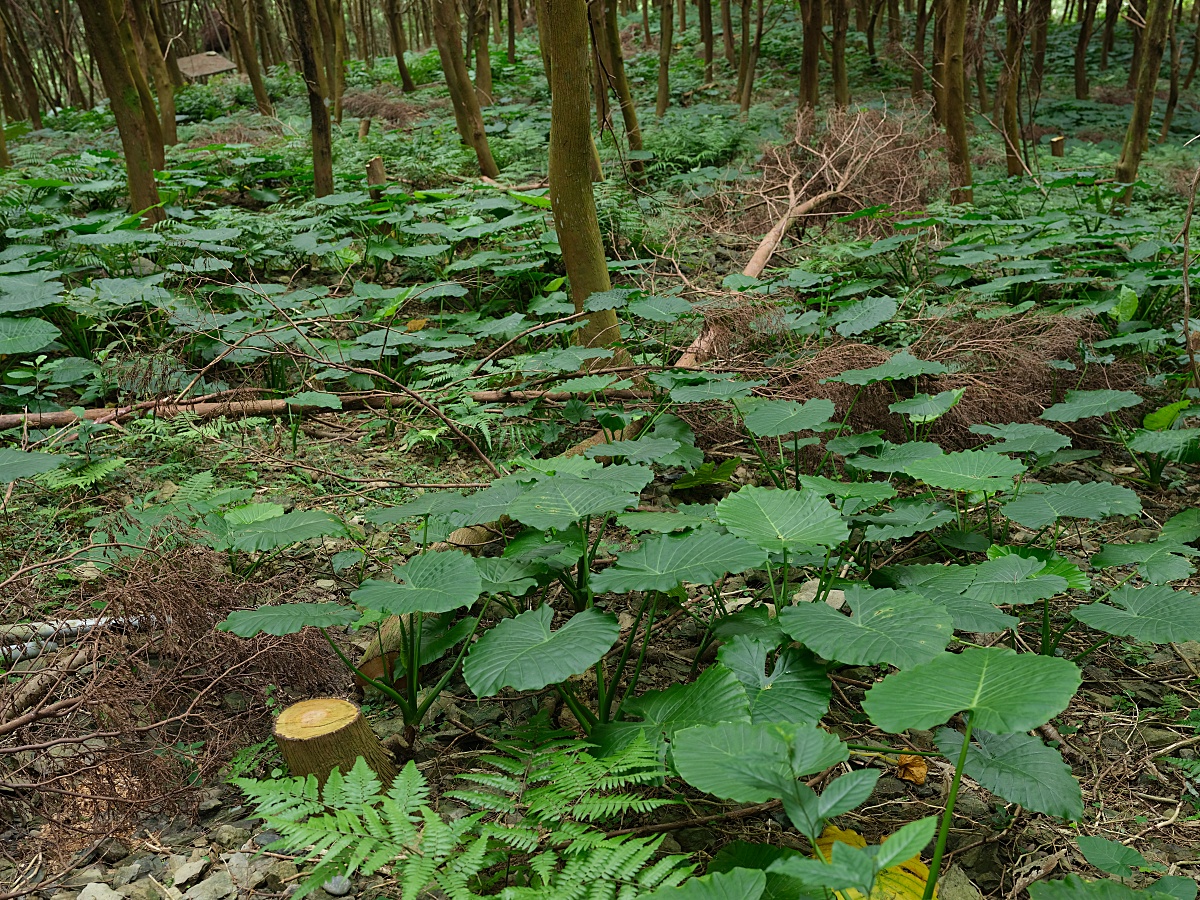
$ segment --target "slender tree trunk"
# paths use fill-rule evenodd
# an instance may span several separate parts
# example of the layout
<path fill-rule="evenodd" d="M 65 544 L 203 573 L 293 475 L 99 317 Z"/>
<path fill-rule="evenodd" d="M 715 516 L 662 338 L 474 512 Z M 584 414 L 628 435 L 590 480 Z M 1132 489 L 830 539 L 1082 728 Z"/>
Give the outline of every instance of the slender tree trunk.
<path fill-rule="evenodd" d="M 117 26 L 118 37 L 126 57 L 128 67 L 144 111 L 154 167 L 161 170 L 165 165 L 165 156 L 162 126 L 146 74 L 140 63 L 138 52 L 138 43 L 134 38 L 132 25 L 125 0 L 110 0 Z"/>
<path fill-rule="evenodd" d="M 590 172 L 594 145 L 589 126 L 588 34 L 586 0 L 545 0 L 554 24 L 547 37 L 551 74 L 552 111 L 549 156 L 549 195 L 575 311 L 583 313 L 585 301 L 593 294 L 612 289 L 597 214 Z M 592 313 L 576 334 L 577 343 L 586 347 L 606 347 L 619 342 L 619 326 L 613 309 Z M 665 20 L 673 18 L 670 0 L 664 0 Z"/>
<path fill-rule="evenodd" d="M 900 5 L 899 0 L 887 0 L 888 28 L 888 39 L 891 44 L 898 47 L 902 40 L 902 29 L 900 15 Z"/>
<path fill-rule="evenodd" d="M 227 0 L 228 23 L 233 33 L 233 38 L 239 48 L 245 70 L 251 85 L 260 115 L 273 116 L 274 112 L 259 65 L 251 29 L 251 18 L 244 5 L 245 0 Z"/>
<path fill-rule="evenodd" d="M 462 50 L 463 46 L 459 18 L 454 0 L 434 0 L 434 35 L 450 94 L 460 135 L 465 143 L 474 149 L 483 175 L 494 179 L 500 174 L 491 153 L 476 92 L 472 85 Z M 552 29 L 543 29 L 539 21 L 539 35 Z"/>
<path fill-rule="evenodd" d="M 3 17 L 0 20 L 0 102 L 2 106 L 5 119 L 9 121 L 17 121 L 25 118 L 24 112 L 17 99 L 15 86 L 10 73 L 12 64 Z"/>
<path fill-rule="evenodd" d="M 385 11 L 393 53 L 396 58 L 402 85 L 403 92 L 408 93 L 414 92 L 416 88 L 405 60 L 405 55 L 407 48 L 407 40 L 404 28 L 402 12 L 400 8 L 400 0 L 387 0 Z"/>
<path fill-rule="evenodd" d="M 622 114 L 626 137 L 631 151 L 639 152 L 643 151 L 643 141 L 636 108 L 627 75 L 624 60 L 618 20 L 617 0 L 604 0 L 604 30 L 608 46 L 611 67 L 610 77 Z M 635 159 L 630 161 L 630 170 L 638 181 L 643 178 L 644 168 L 642 160 Z"/>
<path fill-rule="evenodd" d="M 737 67 L 737 58 L 733 36 L 733 27 L 731 5 L 731 0 L 720 0 L 720 9 L 722 28 L 723 50 L 728 65 L 732 68 Z"/>
<path fill-rule="evenodd" d="M 698 0 L 699 27 L 700 27 L 705 67 L 705 80 L 707 84 L 713 82 L 713 68 L 715 48 L 714 43 L 714 33 L 712 15 L 712 0 Z"/>
<path fill-rule="evenodd" d="M 660 118 L 664 115 L 668 107 L 670 99 L 670 59 L 672 46 L 673 6 L 672 0 L 661 0 L 660 11 L 659 61 L 656 104 L 656 116 Z"/>
<path fill-rule="evenodd" d="M 518 0 L 508 0 L 507 31 L 507 60 L 509 65 L 515 64 L 516 60 L 516 51 L 515 47 L 516 37 L 516 21 L 518 13 Z"/>
<path fill-rule="evenodd" d="M 292 17 L 296 31 L 296 47 L 301 63 L 302 75 L 305 80 L 309 102 L 311 122 L 311 139 L 313 162 L 314 191 L 317 198 L 333 193 L 333 179 L 330 113 L 321 90 L 320 67 L 313 42 L 316 26 L 309 0 L 289 0 Z"/>
<path fill-rule="evenodd" d="M 642 26 L 642 46 L 647 49 L 650 45 L 650 17 L 649 13 L 651 0 L 641 0 Z"/>
<path fill-rule="evenodd" d="M 840 108 L 846 108 L 850 102 L 850 92 L 846 60 L 846 47 L 849 22 L 848 0 L 830 0 L 832 33 L 831 48 L 831 65 L 835 105 Z"/>
<path fill-rule="evenodd" d="M 161 131 L 164 144 L 171 145 L 178 143 L 176 124 L 176 113 L 174 91 L 175 86 L 168 70 L 164 54 L 160 48 L 148 7 L 148 0 L 134 0 L 130 5 L 134 15 L 135 41 L 144 48 L 144 55 L 158 101 Z"/>
<path fill-rule="evenodd" d="M 480 13 L 477 17 L 476 46 L 476 67 L 475 88 L 481 104 L 486 106 L 492 102 L 493 87 L 489 40 L 489 24 L 490 10 L 486 0 L 479 7 Z"/>
<path fill-rule="evenodd" d="M 4 22 L 8 47 L 19 83 L 25 114 L 33 130 L 41 130 L 43 126 L 41 115 L 41 106 L 34 74 L 34 69 L 26 38 L 19 19 L 13 13 L 13 9 L 8 4 L 7 0 L 0 0 L 0 16 Z"/>
<path fill-rule="evenodd" d="M 681 34 L 687 29 L 686 8 L 687 10 L 686 0 L 678 0 L 678 10 L 679 30 Z"/>
<path fill-rule="evenodd" d="M 332 115 L 334 120 L 339 123 L 342 121 L 346 71 L 345 61 L 348 54 L 348 45 L 343 4 L 342 0 L 328 0 L 333 24 L 335 41 L 334 48 L 334 77 L 332 81 L 335 90 Z"/>
<path fill-rule="evenodd" d="M 149 126 L 139 92 L 129 69 L 113 6 L 106 0 L 84 0 L 79 6 L 83 18 L 85 36 L 92 58 L 96 62 L 116 120 L 126 166 L 131 205 L 134 210 L 141 213 L 145 222 L 151 224 L 164 219 L 154 175 L 154 155 Z"/>
<path fill-rule="evenodd" d="M 746 75 L 739 101 L 740 111 L 744 116 L 750 108 L 757 65 L 760 53 L 764 24 L 764 0 L 757 0 L 755 22 L 755 35 L 751 46 Z"/>
<path fill-rule="evenodd" d="M 966 90 L 964 64 L 964 48 L 968 0 L 946 0 L 946 32 L 944 58 L 945 94 L 946 99 L 944 114 L 947 142 L 947 153 L 952 185 L 951 197 L 953 203 L 970 203 L 973 199 L 971 186 L 972 177 L 966 123 Z"/>
<path fill-rule="evenodd" d="M 589 32 L 592 51 L 591 68 L 594 83 L 593 92 L 595 103 L 598 132 L 601 136 L 610 125 L 609 87 L 612 78 L 613 64 L 611 57 L 611 49 L 606 36 L 604 0 L 590 0 L 587 5 L 589 20 Z"/>
<path fill-rule="evenodd" d="M 1147 0 L 1130 0 L 1128 18 L 1130 25 L 1134 47 L 1126 84 L 1127 90 L 1135 90 L 1140 71 L 1144 52 L 1144 40 L 1145 24 L 1147 20 Z"/>
<path fill-rule="evenodd" d="M 926 35 L 928 28 L 928 0 L 917 0 L 915 32 L 912 52 L 910 93 L 914 102 L 919 102 L 924 95 L 925 91 L 924 79 L 925 75 L 925 51 Z"/>
<path fill-rule="evenodd" d="M 750 59 L 750 28 L 752 4 L 753 0 L 741 0 L 739 14 L 739 28 L 740 32 L 738 57 L 737 80 L 734 96 L 735 102 L 741 97 Z"/>
<path fill-rule="evenodd" d="M 945 50 L 946 6 L 948 2 L 955 2 L 955 0 L 934 0 L 933 15 L 934 20 L 933 27 L 932 67 L 931 76 L 933 101 L 932 110 L 935 121 L 944 124 L 945 92 Z"/>
<path fill-rule="evenodd" d="M 1115 28 L 1120 16 L 1122 0 L 1105 0 L 1105 14 L 1102 37 L 1100 67 L 1100 71 L 1106 71 L 1109 66 L 1109 57 L 1115 42 Z"/>
<path fill-rule="evenodd" d="M 1036 96 L 1040 95 L 1044 75 L 1048 28 L 1051 12 L 1052 0 L 1033 0 L 1031 30 L 1029 88 L 1032 95 Z"/>
<path fill-rule="evenodd" d="M 1200 66 L 1200 27 L 1194 23 L 1192 25 L 1192 47 L 1191 60 L 1188 71 L 1182 87 L 1185 90 L 1189 89 L 1196 74 L 1198 66 Z"/>
<path fill-rule="evenodd" d="M 870 6 L 871 0 L 854 0 L 855 20 L 855 27 L 858 32 L 865 35 L 867 31 L 870 17 Z"/>
<path fill-rule="evenodd" d="M 1183 0 L 1176 0 L 1174 11 L 1169 27 L 1170 62 L 1169 67 L 1170 77 L 1168 99 L 1164 114 L 1158 143 L 1162 144 L 1166 142 L 1179 99 L 1181 66 L 1182 42 L 1179 38 L 1178 31 L 1182 16 Z"/>
<path fill-rule="evenodd" d="M 1087 63 L 1087 52 L 1092 37 L 1095 14 L 1097 10 L 1099 0 L 1081 0 L 1080 13 L 1080 28 L 1074 52 L 1074 88 L 1076 100 L 1087 100 L 1090 94 Z"/>
<path fill-rule="evenodd" d="M 1004 139 L 1007 173 L 1009 177 L 1020 177 L 1024 171 L 1020 154 L 1021 140 L 1019 125 L 1019 93 L 1021 74 L 1021 62 L 1024 38 L 1022 0 L 1005 0 L 1006 38 L 1004 60 L 997 92 L 997 102 L 1002 105 L 1002 130 Z"/>
<path fill-rule="evenodd" d="M 1131 117 L 1124 141 L 1121 156 L 1116 167 L 1116 179 L 1118 183 L 1131 185 L 1122 196 L 1127 204 L 1132 198 L 1132 185 L 1137 179 L 1140 162 L 1148 141 L 1148 134 L 1159 73 L 1165 46 L 1168 22 L 1171 12 L 1172 0 L 1149 0 L 1143 35 L 1143 50 L 1141 67 L 1138 73 L 1136 89 Z"/>
<path fill-rule="evenodd" d="M 823 16 L 821 0 L 801 0 L 800 5 L 802 19 L 803 39 L 801 58 L 799 96 L 801 109 L 816 109 L 819 104 L 819 68 L 821 45 L 824 39 L 823 30 Z"/>

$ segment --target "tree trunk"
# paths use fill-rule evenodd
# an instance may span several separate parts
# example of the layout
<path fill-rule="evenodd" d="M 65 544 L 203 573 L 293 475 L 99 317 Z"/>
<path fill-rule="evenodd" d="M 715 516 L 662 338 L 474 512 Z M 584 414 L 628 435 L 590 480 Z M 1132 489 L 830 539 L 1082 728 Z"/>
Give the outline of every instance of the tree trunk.
<path fill-rule="evenodd" d="M 405 53 L 407 49 L 407 40 L 403 23 L 403 16 L 400 6 L 400 0 L 387 0 L 385 15 L 387 19 L 390 40 L 393 52 L 396 58 L 402 85 L 403 92 L 408 93 L 414 92 L 416 88 L 405 60 Z"/>
<path fill-rule="evenodd" d="M 1193 24 L 1192 41 L 1192 54 L 1187 75 L 1182 86 L 1183 90 L 1189 89 L 1196 74 L 1198 66 L 1200 66 L 1200 26 Z"/>
<path fill-rule="evenodd" d="M 913 44 L 910 94 L 914 102 L 919 102 L 925 93 L 924 77 L 925 73 L 925 51 L 926 35 L 928 28 L 928 0 L 917 0 L 915 34 Z"/>
<path fill-rule="evenodd" d="M 1121 156 L 1116 167 L 1116 179 L 1118 183 L 1130 185 L 1124 193 L 1123 200 L 1127 205 L 1132 197 L 1132 184 L 1137 180 L 1139 165 L 1147 143 L 1158 77 L 1164 51 L 1168 21 L 1171 13 L 1172 0 L 1149 0 L 1142 41 L 1143 45 L 1142 62 L 1139 72 L 1131 117 L 1124 141 Z"/>
<path fill-rule="evenodd" d="M 586 0 L 545 0 L 555 27 L 546 35 L 551 63 L 552 110 L 549 149 L 549 196 L 575 310 L 583 313 L 585 301 L 594 293 L 610 290 L 611 286 L 598 220 L 590 172 L 593 143 L 589 126 L 588 46 Z M 612 309 L 591 313 L 575 337 L 583 347 L 607 347 L 619 341 L 619 324 Z M 664 20 L 672 19 L 671 0 L 664 0 Z"/>
<path fill-rule="evenodd" d="M 720 0 L 720 9 L 722 26 L 723 44 L 724 54 L 728 65 L 732 68 L 737 67 L 737 59 L 733 36 L 733 29 L 731 5 L 731 0 Z"/>
<path fill-rule="evenodd" d="M 742 86 L 742 91 L 739 101 L 740 112 L 745 115 L 750 108 L 757 64 L 760 55 L 764 24 L 764 0 L 756 0 L 755 35 L 751 45 L 745 80 Z"/>
<path fill-rule="evenodd" d="M 1021 61 L 1024 37 L 1023 18 L 1020 0 L 1005 0 L 1006 38 L 1004 60 L 997 92 L 997 103 L 1001 105 L 1002 131 L 1005 143 L 1006 168 L 1009 177 L 1020 177 L 1024 171 L 1020 154 L 1021 140 L 1019 125 L 1019 91 L 1021 75 Z"/>
<path fill-rule="evenodd" d="M 316 28 L 309 0 L 289 0 L 292 16 L 296 31 L 296 47 L 301 63 L 301 73 L 305 81 L 310 108 L 314 190 L 316 197 L 326 196 L 333 192 L 333 179 L 330 113 L 321 90 L 320 71 L 316 49 L 313 44 Z"/>
<path fill-rule="evenodd" d="M 1113 48 L 1115 41 L 1115 28 L 1120 16 L 1122 0 L 1105 0 L 1105 16 L 1103 26 L 1101 49 L 1100 70 L 1105 72 L 1109 66 L 1109 55 Z"/>
<path fill-rule="evenodd" d="M 946 22 L 944 59 L 945 99 L 944 119 L 947 139 L 947 153 L 952 185 L 951 198 L 953 203 L 969 203 L 973 201 L 971 167 L 966 125 L 966 90 L 964 64 L 964 48 L 968 0 L 946 0 Z"/>
<path fill-rule="evenodd" d="M 737 82 L 733 98 L 735 102 L 741 97 L 750 59 L 750 25 L 752 4 L 753 0 L 741 0 L 739 16 L 739 27 L 740 31 L 737 76 Z"/>
<path fill-rule="evenodd" d="M 160 128 L 164 144 L 172 146 L 178 143 L 174 92 L 175 86 L 172 80 L 149 13 L 148 0 L 134 0 L 129 4 L 134 16 L 132 24 L 134 41 L 145 50 L 143 55 L 157 96 Z"/>
<path fill-rule="evenodd" d="M 625 67 L 618 19 L 617 0 L 605 0 L 604 29 L 609 50 L 610 64 L 610 77 L 622 114 L 626 136 L 630 151 L 641 152 L 643 148 L 643 141 L 636 109 Z M 644 175 L 644 166 L 641 159 L 633 159 L 630 164 L 630 169 L 636 179 L 640 181 Z"/>
<path fill-rule="evenodd" d="M 493 87 L 489 39 L 489 24 L 490 10 L 485 0 L 480 6 L 480 13 L 477 18 L 476 41 L 476 66 L 475 87 L 477 95 L 481 105 L 488 105 L 492 102 Z"/>
<path fill-rule="evenodd" d="M 1076 100 L 1087 100 L 1090 94 L 1087 63 L 1087 52 L 1092 37 L 1095 14 L 1097 10 L 1099 0 L 1081 0 L 1080 15 L 1080 28 L 1076 43 L 1074 54 L 1074 88 Z"/>
<path fill-rule="evenodd" d="M 850 102 L 850 92 L 846 62 L 846 47 L 849 22 L 848 0 L 831 0 L 831 20 L 832 29 L 831 52 L 831 65 L 835 105 L 839 108 L 846 108 Z"/>
<path fill-rule="evenodd" d="M 954 0 L 934 0 L 933 13 L 933 35 L 931 80 L 933 101 L 932 111 L 935 121 L 944 124 L 945 90 L 945 48 L 946 4 Z"/>
<path fill-rule="evenodd" d="M 41 130 L 43 126 L 41 115 L 41 108 L 30 51 L 20 21 L 13 13 L 13 9 L 8 5 L 7 0 L 0 0 L 0 16 L 3 20 L 7 34 L 7 44 L 19 83 L 25 115 L 29 119 L 32 130 Z"/>
<path fill-rule="evenodd" d="M 821 46 L 824 39 L 823 30 L 822 0 L 801 0 L 801 8 L 803 39 L 801 58 L 799 96 L 801 109 L 816 109 L 819 103 L 819 66 Z"/>
<path fill-rule="evenodd" d="M 295 776 L 315 775 L 322 786 L 335 768 L 346 775 L 361 756 L 380 779 L 385 792 L 398 773 L 395 761 L 376 736 L 358 708 L 347 701 L 333 698 L 319 698 L 300 702 L 285 708 L 275 723 L 274 738 L 290 773 Z"/>
<path fill-rule="evenodd" d="M 661 0 L 660 11 L 659 60 L 656 103 L 656 116 L 660 118 L 664 115 L 669 104 L 670 96 L 670 58 L 672 46 L 673 6 L 672 0 Z"/>
<path fill-rule="evenodd" d="M 713 82 L 713 68 L 715 48 L 714 43 L 714 33 L 712 15 L 712 0 L 698 0 L 699 24 L 703 49 L 703 57 L 705 65 L 705 80 L 707 84 Z"/>
<path fill-rule="evenodd" d="M 1052 0 L 1033 0 L 1030 45 L 1031 57 L 1029 79 L 1029 90 L 1034 97 L 1040 95 L 1044 75 L 1048 28 L 1051 12 Z"/>
<path fill-rule="evenodd" d="M 251 26 L 251 19 L 244 5 L 245 0 L 228 0 L 227 7 L 229 25 L 233 33 L 233 38 L 239 47 L 246 73 L 250 82 L 260 114 L 266 116 L 274 116 L 274 111 L 263 78 L 255 48 Z"/>
<path fill-rule="evenodd" d="M 1126 83 L 1127 90 L 1134 90 L 1139 76 L 1144 50 L 1144 36 L 1147 13 L 1147 0 L 1130 0 L 1129 5 L 1130 10 L 1128 18 L 1131 30 L 1134 48 Z"/>
<path fill-rule="evenodd" d="M 507 60 L 509 65 L 514 65 L 516 61 L 516 52 L 515 48 L 516 34 L 516 24 L 518 0 L 508 0 L 507 31 Z"/>
<path fill-rule="evenodd" d="M 611 52 L 606 33 L 604 0 L 590 0 L 588 7 L 590 44 L 592 49 L 591 66 L 597 123 L 597 131 L 601 136 L 611 124 L 609 99 L 609 89 L 613 68 Z"/>
<path fill-rule="evenodd" d="M 1169 26 L 1169 36 L 1170 56 L 1169 71 L 1170 75 L 1168 99 L 1164 114 L 1158 143 L 1162 144 L 1166 142 L 1178 102 L 1180 86 L 1181 62 L 1182 43 L 1178 35 L 1178 30 L 1182 17 L 1183 0 L 1176 0 L 1174 11 Z"/>
<path fill-rule="evenodd" d="M 900 7 L 899 0 L 887 0 L 888 28 L 888 37 L 889 41 L 894 47 L 898 47 L 902 40 L 902 29 L 900 15 Z"/>
<path fill-rule="evenodd" d="M 492 156 L 485 131 L 481 109 L 465 62 L 459 18 L 455 0 L 434 0 L 434 17 L 433 21 L 435 41 L 451 97 L 460 136 L 475 151 L 481 172 L 485 177 L 497 178 L 499 170 Z M 544 29 L 539 22 L 539 36 L 543 31 L 552 29 Z"/>
<path fill-rule="evenodd" d="M 98 68 L 116 120 L 126 166 L 131 205 L 135 211 L 141 213 L 145 222 L 152 224 L 164 218 L 154 177 L 154 155 L 149 126 L 137 87 L 129 70 L 113 7 L 107 0 L 84 0 L 79 6 L 83 18 L 85 36 L 90 53 Z"/>

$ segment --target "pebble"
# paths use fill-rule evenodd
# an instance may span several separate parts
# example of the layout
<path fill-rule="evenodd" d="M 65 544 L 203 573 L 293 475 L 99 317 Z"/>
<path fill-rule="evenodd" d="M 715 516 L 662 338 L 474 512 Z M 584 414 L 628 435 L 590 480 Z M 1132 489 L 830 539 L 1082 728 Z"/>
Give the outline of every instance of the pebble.
<path fill-rule="evenodd" d="M 173 885 L 178 888 L 182 888 L 198 878 L 205 870 L 208 866 L 209 862 L 207 858 L 202 858 L 186 862 L 173 872 Z"/>
<path fill-rule="evenodd" d="M 322 888 L 326 893 L 334 897 L 341 897 L 350 893 L 352 889 L 352 882 L 348 877 L 341 875 L 330 878 L 323 883 Z"/>
<path fill-rule="evenodd" d="M 213 843 L 220 847 L 228 849 L 240 846 L 250 839 L 250 830 L 229 824 L 222 824 L 212 834 L 211 839 Z"/>
<path fill-rule="evenodd" d="M 78 896 L 77 900 L 124 900 L 121 895 L 107 885 L 102 883 L 90 883 L 81 890 Z"/>
<path fill-rule="evenodd" d="M 253 837 L 253 843 L 260 847 L 267 847 L 281 839 L 281 835 L 273 831 L 265 831 L 258 834 Z"/>
<path fill-rule="evenodd" d="M 184 900 L 222 900 L 226 897 L 236 895 L 237 890 L 228 871 L 221 871 L 190 888 L 184 895 Z"/>

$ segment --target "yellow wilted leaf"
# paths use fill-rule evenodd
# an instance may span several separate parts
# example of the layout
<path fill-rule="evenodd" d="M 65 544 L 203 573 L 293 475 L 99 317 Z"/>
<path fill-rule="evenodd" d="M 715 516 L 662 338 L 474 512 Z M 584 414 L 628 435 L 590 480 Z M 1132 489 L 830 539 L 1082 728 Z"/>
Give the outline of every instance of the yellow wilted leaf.
<path fill-rule="evenodd" d="M 899 779 L 918 785 L 925 784 L 928 771 L 928 766 L 923 756 L 903 754 L 898 756 L 898 765 L 896 774 Z"/>
<path fill-rule="evenodd" d="M 407 321 L 406 331 L 410 333 L 417 332 L 423 330 L 427 323 L 427 318 L 420 318 Z"/>
<path fill-rule="evenodd" d="M 870 900 L 921 900 L 929 874 L 929 870 L 918 855 L 879 873 Z M 816 843 L 826 858 L 830 856 L 833 844 L 839 842 L 858 848 L 867 847 L 866 839 L 858 832 L 828 825 Z M 862 893 L 852 889 L 833 892 L 841 900 L 864 900 Z M 938 896 L 935 887 L 934 898 Z"/>

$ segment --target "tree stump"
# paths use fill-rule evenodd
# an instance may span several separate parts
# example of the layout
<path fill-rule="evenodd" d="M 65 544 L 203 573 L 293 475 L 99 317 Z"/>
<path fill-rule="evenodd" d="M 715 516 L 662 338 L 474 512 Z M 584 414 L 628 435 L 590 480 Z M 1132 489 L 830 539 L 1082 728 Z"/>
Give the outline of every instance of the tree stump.
<path fill-rule="evenodd" d="M 322 785 L 335 768 L 346 774 L 361 755 L 387 788 L 398 773 L 395 762 L 369 726 L 358 707 L 345 700 L 333 698 L 317 698 L 299 702 L 286 708 L 276 721 L 274 732 L 275 741 L 291 774 L 301 776 L 315 774 Z"/>

